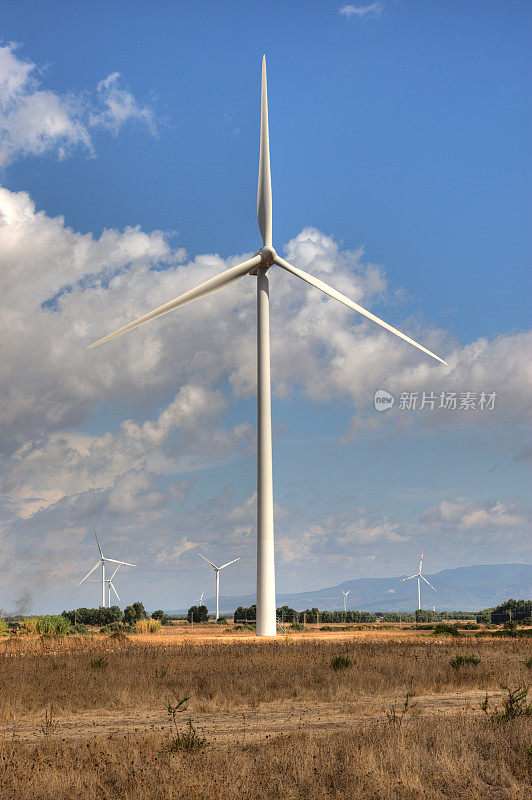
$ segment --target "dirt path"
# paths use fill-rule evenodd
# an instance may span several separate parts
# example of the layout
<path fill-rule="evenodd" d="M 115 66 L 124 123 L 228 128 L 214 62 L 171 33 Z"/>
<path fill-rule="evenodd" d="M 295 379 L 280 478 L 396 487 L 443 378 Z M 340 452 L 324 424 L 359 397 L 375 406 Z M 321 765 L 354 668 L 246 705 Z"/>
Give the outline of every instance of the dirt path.
<path fill-rule="evenodd" d="M 267 738 L 298 730 L 329 730 L 386 718 L 386 713 L 394 703 L 399 713 L 405 697 L 372 697 L 358 698 L 350 711 L 332 704 L 320 704 L 312 707 L 296 706 L 278 708 L 244 709 L 240 712 L 190 713 L 197 731 L 211 743 L 242 742 Z M 164 708 L 130 712 L 83 712 L 73 715 L 52 716 L 51 724 L 47 724 L 44 717 L 20 717 L 12 722 L 0 724 L 0 738 L 36 742 L 47 736 L 70 740 L 98 736 L 112 738 L 141 733 L 166 732 L 171 735 L 169 718 Z M 470 713 L 480 713 L 480 705 L 485 695 L 483 691 L 476 690 L 448 694 L 426 695 L 413 698 L 413 713 L 424 715 L 456 715 L 466 710 Z M 501 697 L 500 691 L 489 695 L 494 701 Z M 188 718 L 186 712 L 179 721 L 182 727 Z"/>

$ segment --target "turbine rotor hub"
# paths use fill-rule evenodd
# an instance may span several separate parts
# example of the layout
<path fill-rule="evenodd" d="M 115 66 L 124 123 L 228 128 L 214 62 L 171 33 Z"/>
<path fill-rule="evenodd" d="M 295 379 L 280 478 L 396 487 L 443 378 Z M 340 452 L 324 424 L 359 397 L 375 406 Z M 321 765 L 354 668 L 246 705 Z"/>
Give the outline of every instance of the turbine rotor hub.
<path fill-rule="evenodd" d="M 276 256 L 276 252 L 273 246 L 264 246 L 260 251 L 261 258 L 262 260 L 260 266 L 262 268 L 268 268 L 273 265 Z"/>

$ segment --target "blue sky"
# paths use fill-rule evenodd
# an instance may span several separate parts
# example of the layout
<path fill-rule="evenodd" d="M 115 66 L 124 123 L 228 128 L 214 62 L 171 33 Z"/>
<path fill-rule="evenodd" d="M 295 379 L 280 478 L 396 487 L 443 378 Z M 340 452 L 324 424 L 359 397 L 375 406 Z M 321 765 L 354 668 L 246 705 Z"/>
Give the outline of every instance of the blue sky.
<path fill-rule="evenodd" d="M 275 244 L 295 261 L 449 359 L 450 370 L 442 370 L 284 276 L 272 276 L 274 414 L 279 590 L 300 591 L 366 575 L 406 573 L 424 546 L 428 572 L 462 564 L 530 560 L 527 495 L 530 256 L 530 4 L 522 2 L 206 3 L 102 3 L 3 3 L 0 27 L 5 82 L 0 97 L 0 146 L 5 275 L 17 318 L 7 320 L 14 338 L 6 345 L 3 458 L 5 492 L 1 607 L 26 594 L 21 572 L 32 574 L 31 608 L 91 603 L 91 592 L 75 589 L 76 577 L 92 561 L 91 526 L 143 565 L 142 576 L 122 576 L 123 596 L 163 607 L 186 605 L 208 579 L 196 551 L 224 559 L 242 551 L 242 561 L 223 588 L 234 594 L 254 587 L 254 324 L 252 288 L 232 289 L 168 322 L 87 356 L 84 344 L 215 273 L 260 245 L 255 213 L 261 54 L 267 52 Z M 399 408 L 400 392 L 498 392 L 495 411 L 408 412 Z M 373 408 L 373 392 L 381 387 L 396 395 L 395 408 L 381 415 Z"/>

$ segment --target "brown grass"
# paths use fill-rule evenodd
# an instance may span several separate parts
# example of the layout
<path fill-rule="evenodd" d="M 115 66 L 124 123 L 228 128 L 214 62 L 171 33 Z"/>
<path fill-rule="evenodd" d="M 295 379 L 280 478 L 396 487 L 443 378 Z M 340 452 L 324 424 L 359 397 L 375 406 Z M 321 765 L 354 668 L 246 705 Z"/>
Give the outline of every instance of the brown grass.
<path fill-rule="evenodd" d="M 80 742 L 61 741 L 52 735 L 35 746 L 0 740 L 0 782 L 3 800 L 66 800 L 76 797 L 86 800 L 240 800 L 333 800 L 360 798 L 364 800 L 459 800 L 529 800 L 531 758 L 526 743 L 530 732 L 521 718 L 499 727 L 484 717 L 470 718 L 463 716 L 453 720 L 413 719 L 398 728 L 386 722 L 350 726 L 341 732 L 318 734 L 294 733 L 257 743 L 210 747 L 205 752 L 168 754 L 164 749 L 170 735 L 129 736 L 116 740 L 99 738 Z"/>
<path fill-rule="evenodd" d="M 499 689 L 502 684 L 514 686 L 530 682 L 530 671 L 524 663 L 530 655 L 530 642 L 512 639 L 488 640 L 481 639 L 378 641 L 310 641 L 238 642 L 230 644 L 173 645 L 145 644 L 134 638 L 124 642 L 110 638 L 96 637 L 84 639 L 0 641 L 0 720 L 7 721 L 21 714 L 40 714 L 52 704 L 56 714 L 93 710 L 148 709 L 191 694 L 192 709 L 198 711 L 231 710 L 275 704 L 313 704 L 321 702 L 347 704 L 364 695 L 383 697 L 398 696 L 409 690 L 418 694 L 439 693 L 472 689 Z M 472 654 L 481 659 L 478 665 L 453 669 L 448 661 L 457 654 Z M 354 664 L 348 669 L 335 672 L 331 667 L 331 658 L 346 652 Z M 106 664 L 97 663 L 101 655 Z"/>

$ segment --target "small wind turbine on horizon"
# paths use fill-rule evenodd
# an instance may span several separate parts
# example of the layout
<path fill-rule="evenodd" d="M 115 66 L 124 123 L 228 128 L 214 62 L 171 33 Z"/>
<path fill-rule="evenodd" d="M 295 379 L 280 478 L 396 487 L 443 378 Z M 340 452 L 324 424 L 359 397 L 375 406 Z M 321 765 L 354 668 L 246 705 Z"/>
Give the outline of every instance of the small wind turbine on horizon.
<path fill-rule="evenodd" d="M 105 572 L 105 563 L 111 563 L 127 566 L 135 567 L 136 565 L 114 559 L 104 557 L 102 549 L 95 531 L 94 532 L 98 548 L 100 554 L 100 558 L 79 584 L 80 585 L 101 565 L 102 569 L 101 576 L 101 599 L 102 597 L 101 607 L 106 608 L 105 587 L 106 583 Z M 116 574 L 117 568 L 112 577 Z M 117 593 L 113 586 L 116 595 Z"/>
<path fill-rule="evenodd" d="M 260 147 L 257 201 L 257 217 L 263 245 L 251 258 L 229 269 L 96 341 L 88 347 L 95 347 L 200 298 L 204 297 L 246 276 L 254 276 L 257 280 L 257 391 L 258 396 L 257 451 L 257 556 L 256 633 L 260 636 L 276 636 L 276 607 L 275 588 L 271 414 L 269 293 L 268 270 L 274 266 L 279 267 L 311 285 L 442 363 L 447 364 L 440 357 L 317 278 L 294 266 L 279 256 L 273 246 L 272 229 L 272 197 L 270 163 L 266 60 L 263 55 L 262 70 Z"/>
<path fill-rule="evenodd" d="M 349 588 L 346 592 L 341 586 L 341 591 L 343 596 L 344 606 L 344 613 L 346 613 L 347 609 L 346 607 L 347 597 L 350 593 L 351 590 Z"/>
<path fill-rule="evenodd" d="M 219 567 L 214 564 L 208 559 L 202 555 L 198 553 L 199 556 L 213 567 L 216 577 L 216 621 L 219 617 L 219 574 L 221 570 L 241 559 L 239 557 Z M 203 592 L 202 597 L 203 599 Z"/>
<path fill-rule="evenodd" d="M 201 596 L 197 602 L 198 602 L 198 606 L 201 606 L 202 604 L 205 592 L 205 590 L 203 590 Z"/>
<path fill-rule="evenodd" d="M 401 581 L 407 581 L 414 578 L 417 578 L 418 588 L 418 610 L 422 609 L 421 608 L 421 604 L 420 581 L 421 579 L 425 581 L 436 593 L 437 590 L 430 583 L 422 574 L 423 551 L 422 553 L 419 567 L 418 573 L 408 577 L 401 579 Z"/>
<path fill-rule="evenodd" d="M 121 565 L 119 564 L 113 573 L 110 578 L 106 578 L 105 583 L 107 584 L 108 596 L 107 594 L 108 602 L 108 607 L 111 608 L 111 588 L 120 603 L 120 599 L 116 589 L 112 581 L 119 569 Z M 99 580 L 95 579 L 91 579 L 87 582 L 100 582 Z"/>

